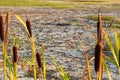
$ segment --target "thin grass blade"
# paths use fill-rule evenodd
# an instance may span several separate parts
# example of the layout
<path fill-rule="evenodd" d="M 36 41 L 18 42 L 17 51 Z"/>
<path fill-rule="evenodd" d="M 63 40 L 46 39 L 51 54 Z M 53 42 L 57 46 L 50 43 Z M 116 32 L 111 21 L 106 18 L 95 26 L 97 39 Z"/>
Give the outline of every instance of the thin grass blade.
<path fill-rule="evenodd" d="M 58 62 L 54 57 L 50 55 L 54 63 L 54 64 L 58 66 L 57 71 L 60 72 L 62 79 L 63 80 L 69 80 L 69 78 L 63 69 Z"/>
<path fill-rule="evenodd" d="M 19 15 L 15 15 L 15 16 L 24 26 L 29 36 L 30 36 L 30 35 L 25 22 L 21 19 Z"/>
<path fill-rule="evenodd" d="M 44 48 L 43 45 L 41 49 L 42 49 L 41 53 L 42 51 L 42 60 L 43 66 L 42 64 L 43 68 L 43 71 L 44 75 L 43 76 L 45 80 L 46 80 L 46 66 L 44 53 Z"/>
<path fill-rule="evenodd" d="M 103 58 L 102 61 L 102 62 L 106 71 L 108 75 L 109 80 L 112 80 L 111 75 L 106 63 L 105 62 Z"/>
<path fill-rule="evenodd" d="M 119 70 L 120 73 L 119 63 L 116 55 L 116 54 L 112 45 L 109 39 L 107 34 L 104 35 L 104 36 L 107 43 L 111 51 L 116 63 Z"/>
<path fill-rule="evenodd" d="M 116 55 L 119 61 L 119 39 L 117 33 L 115 31 L 114 35 L 116 47 L 115 46 L 116 50 Z"/>
<path fill-rule="evenodd" d="M 105 55 L 104 58 L 111 62 L 113 64 L 117 66 L 117 64 L 113 58 L 109 58 L 111 57 Z"/>

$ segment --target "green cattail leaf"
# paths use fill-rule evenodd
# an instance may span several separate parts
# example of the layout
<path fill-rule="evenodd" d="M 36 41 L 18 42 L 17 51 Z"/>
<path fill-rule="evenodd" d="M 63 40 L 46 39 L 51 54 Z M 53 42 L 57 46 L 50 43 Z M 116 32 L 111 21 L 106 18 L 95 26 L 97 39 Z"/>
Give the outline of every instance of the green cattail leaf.
<path fill-rule="evenodd" d="M 12 72 L 13 73 L 12 65 L 10 59 L 9 61 L 8 55 L 6 59 L 8 66 L 8 67 L 11 73 Z"/>
<path fill-rule="evenodd" d="M 21 19 L 19 15 L 15 15 L 16 18 L 22 23 L 26 30 L 29 36 L 30 36 L 30 35 L 25 22 Z"/>
<path fill-rule="evenodd" d="M 108 46 L 109 46 L 110 49 L 114 58 L 118 68 L 119 70 L 119 64 L 116 54 L 112 45 L 109 39 L 107 34 L 104 35 L 104 36 Z"/>
<path fill-rule="evenodd" d="M 103 58 L 102 57 L 102 62 L 106 71 L 108 75 L 109 80 L 112 80 L 111 75 L 106 63 L 105 62 Z"/>
<path fill-rule="evenodd" d="M 50 55 L 54 63 L 57 67 L 56 69 L 60 74 L 58 75 L 62 77 L 60 77 L 61 79 L 62 80 L 69 80 L 69 78 L 66 73 L 63 69 L 58 62 L 55 58 L 53 58 L 55 57 Z"/>
<path fill-rule="evenodd" d="M 112 63 L 113 64 L 117 66 L 117 64 L 114 59 L 109 57 L 110 56 L 105 56 L 105 60 L 106 59 Z"/>
<path fill-rule="evenodd" d="M 116 55 L 119 61 L 119 39 L 117 33 L 115 31 L 114 35 L 116 46 Z"/>

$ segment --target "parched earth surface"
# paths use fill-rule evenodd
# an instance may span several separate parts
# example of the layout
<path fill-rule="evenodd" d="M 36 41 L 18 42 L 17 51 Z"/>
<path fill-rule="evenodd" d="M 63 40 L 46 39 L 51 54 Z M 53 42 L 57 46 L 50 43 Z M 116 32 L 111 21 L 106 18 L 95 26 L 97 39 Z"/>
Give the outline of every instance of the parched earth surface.
<path fill-rule="evenodd" d="M 93 55 L 94 57 L 94 49 L 96 42 L 96 21 L 93 21 L 89 19 L 85 19 L 84 16 L 91 15 L 97 15 L 98 11 L 97 9 L 78 10 L 58 9 L 45 8 L 33 7 L 2 7 L 0 8 L 3 16 L 8 11 L 12 12 L 11 14 L 9 33 L 8 52 L 12 53 L 11 52 L 11 46 L 13 46 L 13 40 L 14 36 L 19 37 L 20 44 L 19 45 L 19 49 L 18 54 L 19 52 L 19 57 L 23 59 L 25 56 L 25 59 L 30 57 L 31 55 L 31 49 L 27 34 L 22 24 L 15 18 L 14 14 L 18 14 L 23 20 L 26 20 L 26 15 L 27 13 L 27 18 L 31 21 L 33 37 L 34 37 L 36 46 L 36 51 L 41 53 L 39 49 L 41 45 L 46 47 L 45 48 L 45 56 L 47 67 L 47 79 L 49 80 L 52 78 L 56 79 L 54 80 L 59 80 L 58 76 L 58 72 L 54 69 L 56 68 L 53 63 L 51 59 L 50 55 L 53 55 L 63 68 L 70 78 L 70 80 L 81 80 L 82 78 L 83 71 L 85 67 L 86 63 L 83 52 L 84 48 L 89 56 L 89 60 Z M 25 68 L 25 70 L 22 69 L 20 65 L 18 65 L 18 73 L 17 71 L 18 80 L 33 80 L 33 77 L 29 75 L 33 72 L 29 72 L 28 68 Z M 108 65 L 111 72 L 112 78 L 116 80 L 119 80 L 120 77 L 118 75 L 117 68 L 113 65 L 111 63 L 107 62 Z M 119 12 L 120 14 L 120 10 L 112 10 L 108 11 L 103 9 L 102 11 L 101 9 L 102 15 L 111 15 L 115 17 L 116 18 L 120 17 Z M 91 65 L 91 71 L 93 80 L 95 79 L 94 62 L 93 60 L 90 65 Z M 103 80 L 107 80 L 109 78 L 104 70 L 103 76 Z M 113 36 L 112 32 L 113 34 L 114 29 L 109 29 L 108 32 L 109 32 L 111 37 Z M 0 72 L 0 76 L 3 77 L 2 67 Z M 105 43 L 102 44 L 104 44 L 104 48 L 106 47 Z M 1 58 L 1 63 L 2 61 L 2 56 Z M 84 77 L 87 77 L 87 73 L 86 76 Z M 87 79 L 88 78 L 84 79 L 87 80 Z M 11 55 L 10 53 L 9 56 Z M 20 64 L 22 63 L 17 63 Z"/>

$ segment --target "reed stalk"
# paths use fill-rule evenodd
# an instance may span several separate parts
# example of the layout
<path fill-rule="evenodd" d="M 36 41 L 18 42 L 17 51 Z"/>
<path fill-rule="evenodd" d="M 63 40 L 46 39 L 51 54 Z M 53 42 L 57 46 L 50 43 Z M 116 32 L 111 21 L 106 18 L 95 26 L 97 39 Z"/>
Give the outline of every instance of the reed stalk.
<path fill-rule="evenodd" d="M 14 67 L 13 65 L 14 69 L 14 80 L 17 80 L 17 64 L 18 63 L 14 62 Z"/>
<path fill-rule="evenodd" d="M 88 80 L 92 80 L 90 69 L 89 61 L 88 56 L 85 50 L 84 49 L 84 53 L 86 61 L 86 66 L 88 74 Z"/>
<path fill-rule="evenodd" d="M 5 44 L 2 40 L 2 45 L 3 57 L 3 68 L 4 80 L 6 80 L 6 74 L 7 76 L 6 71 L 6 54 L 4 53 L 5 51 Z"/>
<path fill-rule="evenodd" d="M 30 41 L 32 52 L 32 60 L 33 64 L 34 76 L 34 80 L 36 80 L 36 66 L 35 65 L 36 61 L 34 60 L 36 60 L 35 53 L 36 53 L 35 48 L 34 40 L 31 36 L 30 39 L 29 37 Z"/>

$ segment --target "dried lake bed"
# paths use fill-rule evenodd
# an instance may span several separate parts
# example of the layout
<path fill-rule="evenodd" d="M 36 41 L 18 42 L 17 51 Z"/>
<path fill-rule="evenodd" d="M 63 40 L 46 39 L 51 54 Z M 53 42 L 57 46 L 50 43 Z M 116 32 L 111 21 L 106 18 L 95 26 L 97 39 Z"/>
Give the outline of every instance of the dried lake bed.
<path fill-rule="evenodd" d="M 31 50 L 28 38 L 27 37 L 25 30 L 22 24 L 15 18 L 14 14 L 16 14 L 20 15 L 23 20 L 26 20 L 26 15 L 27 13 L 27 18 L 31 21 L 33 37 L 34 37 L 36 46 L 36 49 L 39 53 L 39 48 L 41 45 L 45 46 L 45 57 L 47 66 L 49 66 L 47 70 L 47 79 L 50 80 L 51 78 L 55 78 L 55 80 L 59 80 L 58 77 L 58 72 L 55 71 L 55 66 L 54 66 L 52 61 L 50 55 L 53 55 L 59 62 L 63 68 L 70 77 L 70 80 L 81 80 L 82 73 L 85 66 L 86 65 L 84 56 L 83 51 L 84 48 L 87 52 L 90 59 L 94 54 L 94 49 L 96 42 L 96 21 L 95 21 L 85 18 L 85 16 L 92 15 L 97 15 L 98 11 L 98 9 L 80 10 L 60 9 L 45 8 L 33 7 L 1 7 L 1 11 L 4 16 L 7 11 L 8 11 L 12 12 L 9 28 L 9 40 L 13 40 L 12 39 L 15 34 L 20 39 L 19 50 L 19 57 L 23 56 L 25 53 L 27 57 L 32 55 L 31 54 Z M 29 80 L 33 80 L 32 76 L 30 76 L 27 74 L 27 68 L 24 72 L 24 69 L 23 71 L 20 65 L 18 65 L 18 80 L 22 79 L 23 80 Z M 104 15 L 114 16 L 116 20 L 120 17 L 119 12 L 120 14 L 120 10 L 111 10 L 109 11 L 105 10 L 101 10 L 103 16 Z M 117 70 L 115 66 L 108 62 L 108 65 L 110 69 L 113 79 L 119 80 L 119 78 Z M 92 61 L 91 66 L 92 77 L 95 78 L 94 63 L 94 61 Z M 103 75 L 103 80 L 107 80 L 108 77 L 105 71 Z M 110 28 L 108 32 L 110 33 L 111 37 L 112 37 L 114 29 L 112 28 L 113 29 Z M 9 41 L 8 46 L 9 44 L 9 50 L 11 50 L 10 46 L 12 46 L 12 42 Z M 0 70 L 1 77 L 3 76 L 2 69 Z M 107 26 L 104 26 L 104 30 L 105 30 Z M 115 30 L 119 33 L 119 29 Z M 29 77 L 29 79 L 28 79 L 28 75 Z M 104 47 L 106 46 L 105 44 Z"/>

